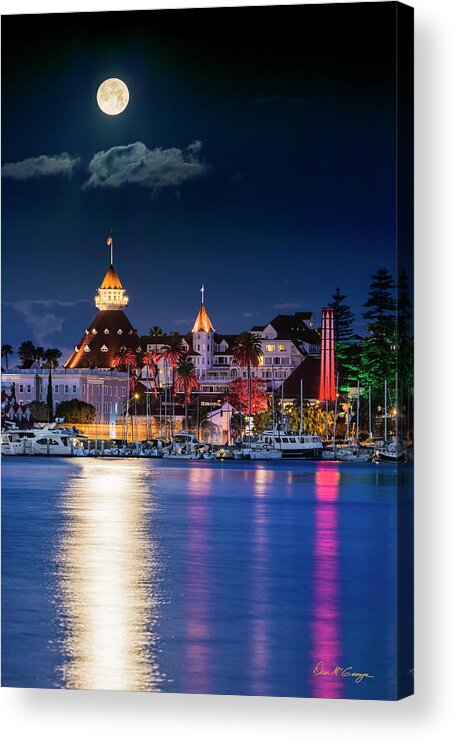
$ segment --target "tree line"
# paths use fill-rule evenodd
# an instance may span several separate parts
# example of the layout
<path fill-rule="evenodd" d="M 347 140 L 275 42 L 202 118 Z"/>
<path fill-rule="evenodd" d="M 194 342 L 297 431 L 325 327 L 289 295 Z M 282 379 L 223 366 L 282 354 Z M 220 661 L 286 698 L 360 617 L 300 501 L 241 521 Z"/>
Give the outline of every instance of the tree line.
<path fill-rule="evenodd" d="M 57 368 L 60 360 L 62 356 L 62 352 L 57 348 L 45 348 L 41 346 L 35 346 L 31 340 L 25 340 L 18 346 L 17 354 L 20 360 L 20 367 L 24 369 L 30 368 L 36 362 L 44 368 Z M 14 351 L 13 347 L 9 344 L 2 344 L 1 349 L 1 356 L 5 363 L 5 369 L 8 370 L 9 364 L 9 358 L 13 355 Z"/>
<path fill-rule="evenodd" d="M 395 389 L 398 381 L 402 399 L 406 399 L 413 394 L 413 339 L 411 333 L 411 324 L 412 314 L 408 280 L 405 271 L 401 271 L 396 281 L 386 268 L 380 267 L 372 277 L 368 296 L 363 305 L 364 310 L 362 316 L 366 323 L 366 335 L 361 338 L 354 338 L 352 326 L 355 316 L 346 300 L 347 296 L 337 288 L 329 304 L 334 310 L 335 354 L 336 371 L 339 377 L 339 389 L 344 390 L 354 382 L 360 381 L 363 396 L 367 396 L 371 388 L 372 400 L 376 403 L 382 400 L 385 380 L 389 387 L 391 400 L 397 405 Z"/>

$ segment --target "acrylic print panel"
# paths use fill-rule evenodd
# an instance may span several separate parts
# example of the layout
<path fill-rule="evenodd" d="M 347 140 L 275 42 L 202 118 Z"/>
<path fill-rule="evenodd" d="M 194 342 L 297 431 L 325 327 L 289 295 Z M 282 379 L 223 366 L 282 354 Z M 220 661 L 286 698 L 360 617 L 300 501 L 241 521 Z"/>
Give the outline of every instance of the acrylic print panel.
<path fill-rule="evenodd" d="M 3 152 L 2 525 L 2 681 L 5 686 L 394 700 L 413 693 L 412 553 L 413 399 L 412 354 L 412 145 L 413 11 L 398 2 L 9 16 L 2 17 Z"/>

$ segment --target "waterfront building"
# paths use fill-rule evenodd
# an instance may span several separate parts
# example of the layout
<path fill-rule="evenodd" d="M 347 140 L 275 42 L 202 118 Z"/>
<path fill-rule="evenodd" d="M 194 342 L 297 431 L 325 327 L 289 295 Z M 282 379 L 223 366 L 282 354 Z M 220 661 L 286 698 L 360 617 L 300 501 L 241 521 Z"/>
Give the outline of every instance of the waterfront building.
<path fill-rule="evenodd" d="M 72 354 L 64 365 L 68 369 L 113 369 L 115 365 L 115 355 L 123 350 L 132 350 L 135 354 L 142 351 L 137 331 L 131 324 L 124 311 L 128 303 L 128 298 L 114 266 L 111 264 L 108 269 L 95 298 L 95 305 L 99 311 L 91 324 L 86 330 L 79 343 L 75 346 Z"/>
<path fill-rule="evenodd" d="M 59 403 L 76 399 L 93 405 L 96 411 L 96 423 L 115 425 L 116 419 L 123 414 L 128 394 L 128 376 L 126 372 L 120 372 L 116 370 L 107 370 L 74 368 L 64 368 L 52 369 L 51 376 L 54 413 Z M 2 374 L 2 385 L 5 390 L 11 389 L 14 383 L 15 397 L 18 404 L 25 406 L 32 401 L 46 402 L 47 398 L 49 378 L 49 370 L 35 364 L 29 369 L 13 369 L 6 371 Z"/>
<path fill-rule="evenodd" d="M 315 327 L 315 319 L 312 312 L 298 312 L 292 315 L 278 315 L 265 325 L 252 327 L 251 332 L 257 336 L 261 343 L 262 351 L 260 366 L 252 368 L 252 376 L 264 382 L 269 392 L 280 387 L 288 378 L 306 359 L 318 357 L 321 347 L 321 338 Z M 185 350 L 194 364 L 199 381 L 201 394 L 216 397 L 226 394 L 229 383 L 239 378 L 247 378 L 247 370 L 234 362 L 233 347 L 238 335 L 217 332 L 208 314 L 204 300 L 204 289 L 202 288 L 201 304 L 191 331 L 182 337 L 182 342 Z M 171 335 L 153 336 L 141 336 L 140 345 L 146 350 L 162 353 L 170 341 Z M 163 356 L 159 362 L 159 380 L 161 386 L 170 383 L 171 373 Z M 144 366 L 141 372 L 142 380 L 147 379 L 147 370 Z"/>

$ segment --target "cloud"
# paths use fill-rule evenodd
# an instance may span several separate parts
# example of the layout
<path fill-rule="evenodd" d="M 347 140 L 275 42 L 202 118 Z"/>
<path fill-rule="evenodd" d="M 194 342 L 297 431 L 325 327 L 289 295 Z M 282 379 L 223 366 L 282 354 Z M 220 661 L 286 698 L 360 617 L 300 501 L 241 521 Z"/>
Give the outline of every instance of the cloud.
<path fill-rule="evenodd" d="M 84 303 L 91 303 L 87 300 L 83 299 L 72 301 L 51 300 L 27 300 L 15 302 L 5 302 L 5 305 L 11 307 L 23 315 L 25 322 L 31 329 L 33 333 L 35 342 L 39 345 L 46 345 L 46 338 L 56 333 L 61 333 L 65 318 L 62 314 L 61 309 L 66 307 L 74 307 L 79 304 Z M 60 309 L 58 313 L 54 310 Z"/>
<path fill-rule="evenodd" d="M 244 312 L 243 311 L 242 316 L 246 318 L 250 318 L 258 315 L 260 313 L 258 312 Z"/>
<path fill-rule="evenodd" d="M 150 149 L 143 143 L 138 141 L 132 144 L 112 147 L 108 150 L 95 153 L 89 165 L 90 178 L 84 183 L 83 188 L 109 187 L 118 188 L 126 184 L 136 184 L 149 189 L 156 195 L 165 188 L 173 188 L 178 189 L 184 182 L 207 174 L 211 168 L 200 157 L 202 143 L 197 139 L 185 149 L 173 148 L 164 149 L 160 148 Z"/>
<path fill-rule="evenodd" d="M 175 320 L 174 320 L 173 324 L 179 326 L 184 326 L 182 325 L 188 326 L 192 326 L 194 323 L 194 317 L 190 318 L 183 318 Z"/>
<path fill-rule="evenodd" d="M 62 175 L 71 178 L 74 168 L 78 166 L 80 162 L 80 158 L 66 153 L 62 153 L 57 155 L 41 155 L 37 157 L 33 157 L 17 162 L 5 163 L 2 167 L 1 171 L 3 177 L 7 177 L 19 180 L 24 180 L 46 176 Z"/>
<path fill-rule="evenodd" d="M 273 308 L 278 311 L 288 310 L 292 310 L 307 309 L 311 307 L 311 302 L 305 301 L 299 301 L 301 302 L 296 302 L 278 303 L 273 305 Z"/>

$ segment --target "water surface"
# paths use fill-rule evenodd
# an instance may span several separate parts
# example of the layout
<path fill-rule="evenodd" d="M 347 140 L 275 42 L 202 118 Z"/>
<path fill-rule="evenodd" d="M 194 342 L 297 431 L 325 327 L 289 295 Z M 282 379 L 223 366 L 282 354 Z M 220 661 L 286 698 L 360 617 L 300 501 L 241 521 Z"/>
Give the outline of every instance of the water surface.
<path fill-rule="evenodd" d="M 397 565 L 396 526 L 401 507 L 410 515 L 411 504 L 401 492 L 412 472 L 407 466 L 338 464 L 334 462 L 233 462 L 8 458 L 2 460 L 2 651 L 2 683 L 9 686 L 144 690 L 203 693 L 370 698 L 392 698 L 396 695 Z M 337 667 L 368 674 L 360 682 L 332 671 Z"/>

